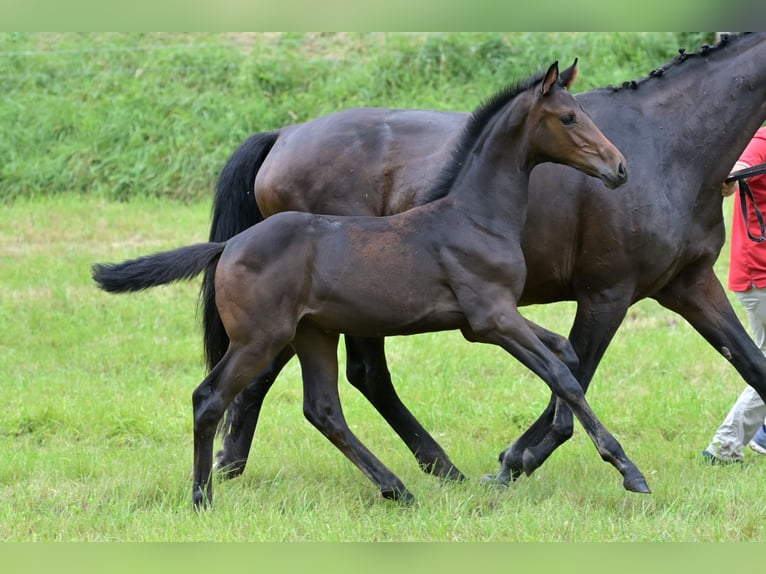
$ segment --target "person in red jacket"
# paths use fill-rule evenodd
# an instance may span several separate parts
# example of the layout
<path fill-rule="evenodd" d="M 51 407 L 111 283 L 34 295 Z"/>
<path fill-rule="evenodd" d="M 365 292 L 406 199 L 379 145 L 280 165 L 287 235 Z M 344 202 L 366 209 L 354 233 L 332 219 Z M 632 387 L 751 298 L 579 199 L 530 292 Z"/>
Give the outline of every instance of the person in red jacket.
<path fill-rule="evenodd" d="M 754 341 L 766 356 L 766 242 L 756 242 L 749 239 L 745 219 L 739 211 L 735 209 L 731 233 L 731 253 L 728 282 L 728 287 L 746 310 Z M 746 386 L 717 430 L 708 447 L 702 453 L 706 460 L 714 464 L 741 463 L 744 457 L 744 445 L 749 444 L 750 448 L 761 454 L 766 454 L 766 405 L 752 387 Z M 766 162 L 766 127 L 760 127 L 734 166 L 731 173 Z M 754 202 L 766 213 L 766 174 L 752 176 L 747 182 L 753 194 Z M 754 236 L 760 235 L 760 227 L 754 211 L 749 204 L 748 224 Z M 723 185 L 723 195 L 728 196 L 738 191 L 738 182 Z"/>

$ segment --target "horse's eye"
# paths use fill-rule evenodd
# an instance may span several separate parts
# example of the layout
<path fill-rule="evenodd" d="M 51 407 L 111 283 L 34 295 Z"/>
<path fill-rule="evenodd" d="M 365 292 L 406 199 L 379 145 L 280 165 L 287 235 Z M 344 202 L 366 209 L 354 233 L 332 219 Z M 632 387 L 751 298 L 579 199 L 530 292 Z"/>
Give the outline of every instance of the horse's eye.
<path fill-rule="evenodd" d="M 574 114 L 567 114 L 565 115 L 560 117 L 560 120 L 563 125 L 567 126 L 574 125 L 576 122 L 576 118 Z"/>

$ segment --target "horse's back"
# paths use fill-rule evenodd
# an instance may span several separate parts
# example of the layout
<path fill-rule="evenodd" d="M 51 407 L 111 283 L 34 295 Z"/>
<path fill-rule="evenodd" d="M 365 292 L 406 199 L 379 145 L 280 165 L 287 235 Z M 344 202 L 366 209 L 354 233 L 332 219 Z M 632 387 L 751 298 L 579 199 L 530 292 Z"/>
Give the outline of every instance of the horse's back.
<path fill-rule="evenodd" d="M 256 200 L 264 216 L 288 210 L 344 215 L 387 215 L 408 209 L 419 203 L 419 197 L 437 177 L 443 164 L 448 161 L 468 114 L 428 110 L 404 110 L 377 108 L 358 108 L 337 112 L 305 123 L 288 126 L 279 130 L 279 137 L 257 175 L 255 182 Z"/>

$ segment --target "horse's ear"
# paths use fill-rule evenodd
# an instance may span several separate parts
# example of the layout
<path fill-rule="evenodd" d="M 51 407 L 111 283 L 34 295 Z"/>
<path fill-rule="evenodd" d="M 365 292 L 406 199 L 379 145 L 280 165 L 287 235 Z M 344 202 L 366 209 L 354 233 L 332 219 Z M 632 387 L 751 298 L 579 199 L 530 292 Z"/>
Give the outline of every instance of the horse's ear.
<path fill-rule="evenodd" d="M 542 87 L 541 91 L 542 95 L 546 95 L 555 84 L 559 77 L 558 61 L 554 61 L 554 62 L 549 68 L 545 75 L 542 83 Z"/>
<path fill-rule="evenodd" d="M 559 84 L 566 89 L 569 89 L 576 79 L 578 74 L 578 67 L 577 69 L 578 58 L 575 58 L 574 63 L 568 68 L 561 72 L 559 80 Z"/>

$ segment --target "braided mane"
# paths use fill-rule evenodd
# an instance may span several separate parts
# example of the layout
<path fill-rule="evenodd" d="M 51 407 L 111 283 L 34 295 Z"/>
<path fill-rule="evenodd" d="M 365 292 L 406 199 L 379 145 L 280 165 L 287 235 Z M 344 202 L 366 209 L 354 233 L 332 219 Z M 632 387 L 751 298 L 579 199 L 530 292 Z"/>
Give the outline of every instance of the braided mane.
<path fill-rule="evenodd" d="M 684 48 L 679 48 L 679 55 L 667 63 L 651 71 L 648 76 L 636 80 L 632 80 L 624 82 L 619 86 L 610 86 L 603 88 L 614 92 L 626 89 L 636 89 L 640 86 L 653 78 L 657 78 L 663 76 L 668 69 L 675 67 L 685 62 L 689 59 L 695 59 L 699 57 L 708 56 L 713 52 L 722 50 L 729 45 L 736 43 L 750 33 L 732 34 L 722 34 L 719 41 L 715 45 L 703 44 L 696 52 L 689 52 Z"/>

